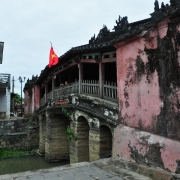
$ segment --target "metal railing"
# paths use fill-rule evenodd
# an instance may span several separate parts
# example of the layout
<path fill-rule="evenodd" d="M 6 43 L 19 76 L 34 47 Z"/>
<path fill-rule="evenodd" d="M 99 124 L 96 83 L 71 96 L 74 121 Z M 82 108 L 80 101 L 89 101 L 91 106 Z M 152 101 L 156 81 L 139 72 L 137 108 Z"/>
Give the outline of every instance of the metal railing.
<path fill-rule="evenodd" d="M 81 89 L 81 94 L 85 94 L 93 96 L 98 97 L 109 100 L 116 101 L 117 99 L 117 84 L 113 82 L 108 82 L 106 81 L 102 83 L 102 94 L 100 91 L 100 85 L 99 81 L 95 80 L 83 80 L 80 87 Z M 73 83 L 66 85 L 68 86 L 62 86 L 54 90 L 54 99 L 58 99 L 60 97 L 67 95 L 74 94 L 78 94 L 79 92 L 79 83 L 78 81 Z M 46 99 L 52 99 L 53 97 L 53 93 L 52 91 L 48 93 Z M 44 103 L 45 105 L 45 97 L 41 98 L 41 107 Z"/>

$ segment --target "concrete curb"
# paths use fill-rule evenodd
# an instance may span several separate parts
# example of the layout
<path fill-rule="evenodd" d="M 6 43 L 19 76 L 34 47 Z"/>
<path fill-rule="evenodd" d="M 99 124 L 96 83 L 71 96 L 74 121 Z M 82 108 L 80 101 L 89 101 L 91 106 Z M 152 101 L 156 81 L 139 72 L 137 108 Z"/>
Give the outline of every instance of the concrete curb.
<path fill-rule="evenodd" d="M 123 160 L 119 159 L 110 159 L 109 163 L 117 167 L 129 170 L 143 175 L 149 177 L 153 178 L 155 180 L 180 180 L 180 174 L 171 173 L 164 170 L 158 167 L 155 168 L 139 164 L 132 162 L 127 162 Z"/>

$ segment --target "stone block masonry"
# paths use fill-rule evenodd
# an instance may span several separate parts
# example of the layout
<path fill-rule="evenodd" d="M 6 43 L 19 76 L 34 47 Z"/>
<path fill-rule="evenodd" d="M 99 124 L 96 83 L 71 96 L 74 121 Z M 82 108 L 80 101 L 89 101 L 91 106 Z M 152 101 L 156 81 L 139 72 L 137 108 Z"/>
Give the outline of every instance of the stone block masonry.
<path fill-rule="evenodd" d="M 100 159 L 100 153 L 99 155 L 100 151 L 100 135 L 99 131 L 91 130 L 90 129 L 89 136 L 89 145 L 90 143 L 89 150 L 89 156 L 90 154 L 89 160 L 92 161 Z"/>
<path fill-rule="evenodd" d="M 66 130 L 68 125 L 69 125 L 69 119 L 61 115 L 53 115 L 48 112 L 46 112 L 46 133 L 45 152 L 45 159 L 49 162 L 54 162 L 59 161 L 63 159 L 69 159 L 69 143 L 67 139 L 67 137 L 65 133 Z"/>
<path fill-rule="evenodd" d="M 41 116 L 40 115 L 39 122 L 39 150 L 38 152 L 40 156 L 44 156 L 45 154 L 45 147 L 46 133 L 46 119 L 45 115 Z"/>
<path fill-rule="evenodd" d="M 16 150 L 30 150 L 34 148 L 37 148 L 39 144 L 39 128 L 37 127 L 29 127 L 28 129 L 27 125 L 28 119 L 23 119 L 19 120 L 11 120 L 13 121 L 5 120 L 0 120 L 0 148 L 4 148 Z"/>

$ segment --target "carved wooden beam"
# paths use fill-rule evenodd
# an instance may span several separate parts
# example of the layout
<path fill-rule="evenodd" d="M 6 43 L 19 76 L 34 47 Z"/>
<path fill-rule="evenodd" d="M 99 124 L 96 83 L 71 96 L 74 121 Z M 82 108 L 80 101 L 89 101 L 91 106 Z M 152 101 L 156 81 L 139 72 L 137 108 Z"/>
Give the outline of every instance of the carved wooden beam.
<path fill-rule="evenodd" d="M 111 62 L 116 62 L 116 57 L 112 57 L 114 58 L 106 58 L 102 59 L 102 63 Z"/>

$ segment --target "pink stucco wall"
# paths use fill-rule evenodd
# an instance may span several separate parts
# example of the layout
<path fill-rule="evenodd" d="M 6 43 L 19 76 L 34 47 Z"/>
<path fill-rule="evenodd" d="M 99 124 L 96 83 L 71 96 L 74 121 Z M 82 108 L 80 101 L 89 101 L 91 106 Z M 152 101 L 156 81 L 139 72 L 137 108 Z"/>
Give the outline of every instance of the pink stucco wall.
<path fill-rule="evenodd" d="M 157 167 L 166 168 L 173 172 L 180 172 L 180 121 L 180 85 L 179 81 L 180 77 L 180 46 L 178 45 L 180 40 L 176 40 L 177 35 L 180 34 L 180 23 L 173 24 L 169 19 L 165 19 L 157 23 L 155 27 L 143 32 L 135 37 L 132 37 L 125 41 L 117 43 L 115 46 L 117 49 L 116 53 L 117 59 L 117 77 L 118 89 L 120 125 L 116 128 L 114 133 L 113 158 L 119 158 L 128 161 L 132 161 Z"/>
<path fill-rule="evenodd" d="M 30 113 L 30 109 L 29 98 L 29 94 L 27 90 L 24 90 L 24 116 L 26 116 Z"/>
<path fill-rule="evenodd" d="M 115 159 L 119 158 L 128 161 L 135 162 L 139 160 L 140 163 L 149 164 L 153 166 L 153 163 L 155 163 L 157 168 L 158 167 L 162 168 L 166 169 L 166 168 L 173 172 L 175 172 L 178 166 L 178 165 L 177 161 L 180 160 L 180 143 L 179 141 L 175 141 L 164 137 L 155 135 L 144 131 L 140 131 L 134 128 L 131 128 L 126 126 L 122 126 L 120 125 L 115 129 L 114 134 L 113 157 L 111 158 Z M 152 162 L 152 161 L 154 157 L 152 156 L 156 156 L 156 161 L 158 162 Z M 154 151 L 149 153 L 149 157 L 147 154 L 150 150 L 151 149 Z M 157 151 L 153 150 L 157 147 Z M 154 148 L 151 147 L 156 147 L 153 149 Z M 135 159 L 138 158 L 140 159 Z"/>
<path fill-rule="evenodd" d="M 138 127 L 143 125 L 144 129 L 151 129 L 153 125 L 153 117 L 156 117 L 160 113 L 161 101 L 159 97 L 159 87 L 157 71 L 155 71 L 148 79 L 145 74 L 139 78 L 137 77 L 137 73 L 136 60 L 138 56 L 144 63 L 148 63 L 147 55 L 144 51 L 145 46 L 156 48 L 157 44 L 156 40 L 147 42 L 144 38 L 139 38 L 139 39 L 118 48 L 116 53 L 117 55 L 117 67 L 118 95 L 120 103 L 119 111 L 121 112 L 121 116 L 125 124 L 131 127 Z"/>
<path fill-rule="evenodd" d="M 154 72 L 149 73 L 147 66 L 150 60 L 148 58 L 147 50 L 155 50 L 160 47 L 158 47 L 158 38 L 162 39 L 166 37 L 168 29 L 168 23 L 170 22 L 167 18 L 157 24 L 156 28 L 151 28 L 151 30 L 143 32 L 135 39 L 125 44 L 120 42 L 115 45 L 117 48 L 116 54 L 117 56 L 117 81 L 118 85 L 119 109 L 121 116 L 121 122 L 126 125 L 132 127 L 139 128 L 144 130 L 151 131 L 155 128 L 157 121 L 157 116 L 160 115 L 161 110 L 164 106 L 164 99 L 161 98 L 160 92 L 162 91 L 159 84 L 160 78 L 156 69 Z M 176 91 L 176 96 L 169 95 L 169 101 L 174 104 L 175 102 L 175 109 L 177 109 L 177 96 L 180 100 L 180 91 L 178 87 Z M 139 72 L 138 65 L 139 61 L 144 66 L 143 73 Z M 178 58 L 178 62 L 180 62 L 180 50 L 177 53 Z M 172 37 L 172 44 L 174 40 Z M 166 52 L 170 51 L 168 48 Z"/>
<path fill-rule="evenodd" d="M 32 96 L 30 96 L 27 90 L 24 90 L 24 114 L 25 116 L 29 114 L 32 114 L 35 110 L 39 109 L 40 105 L 40 90 L 39 85 L 34 85 L 32 88 Z"/>

